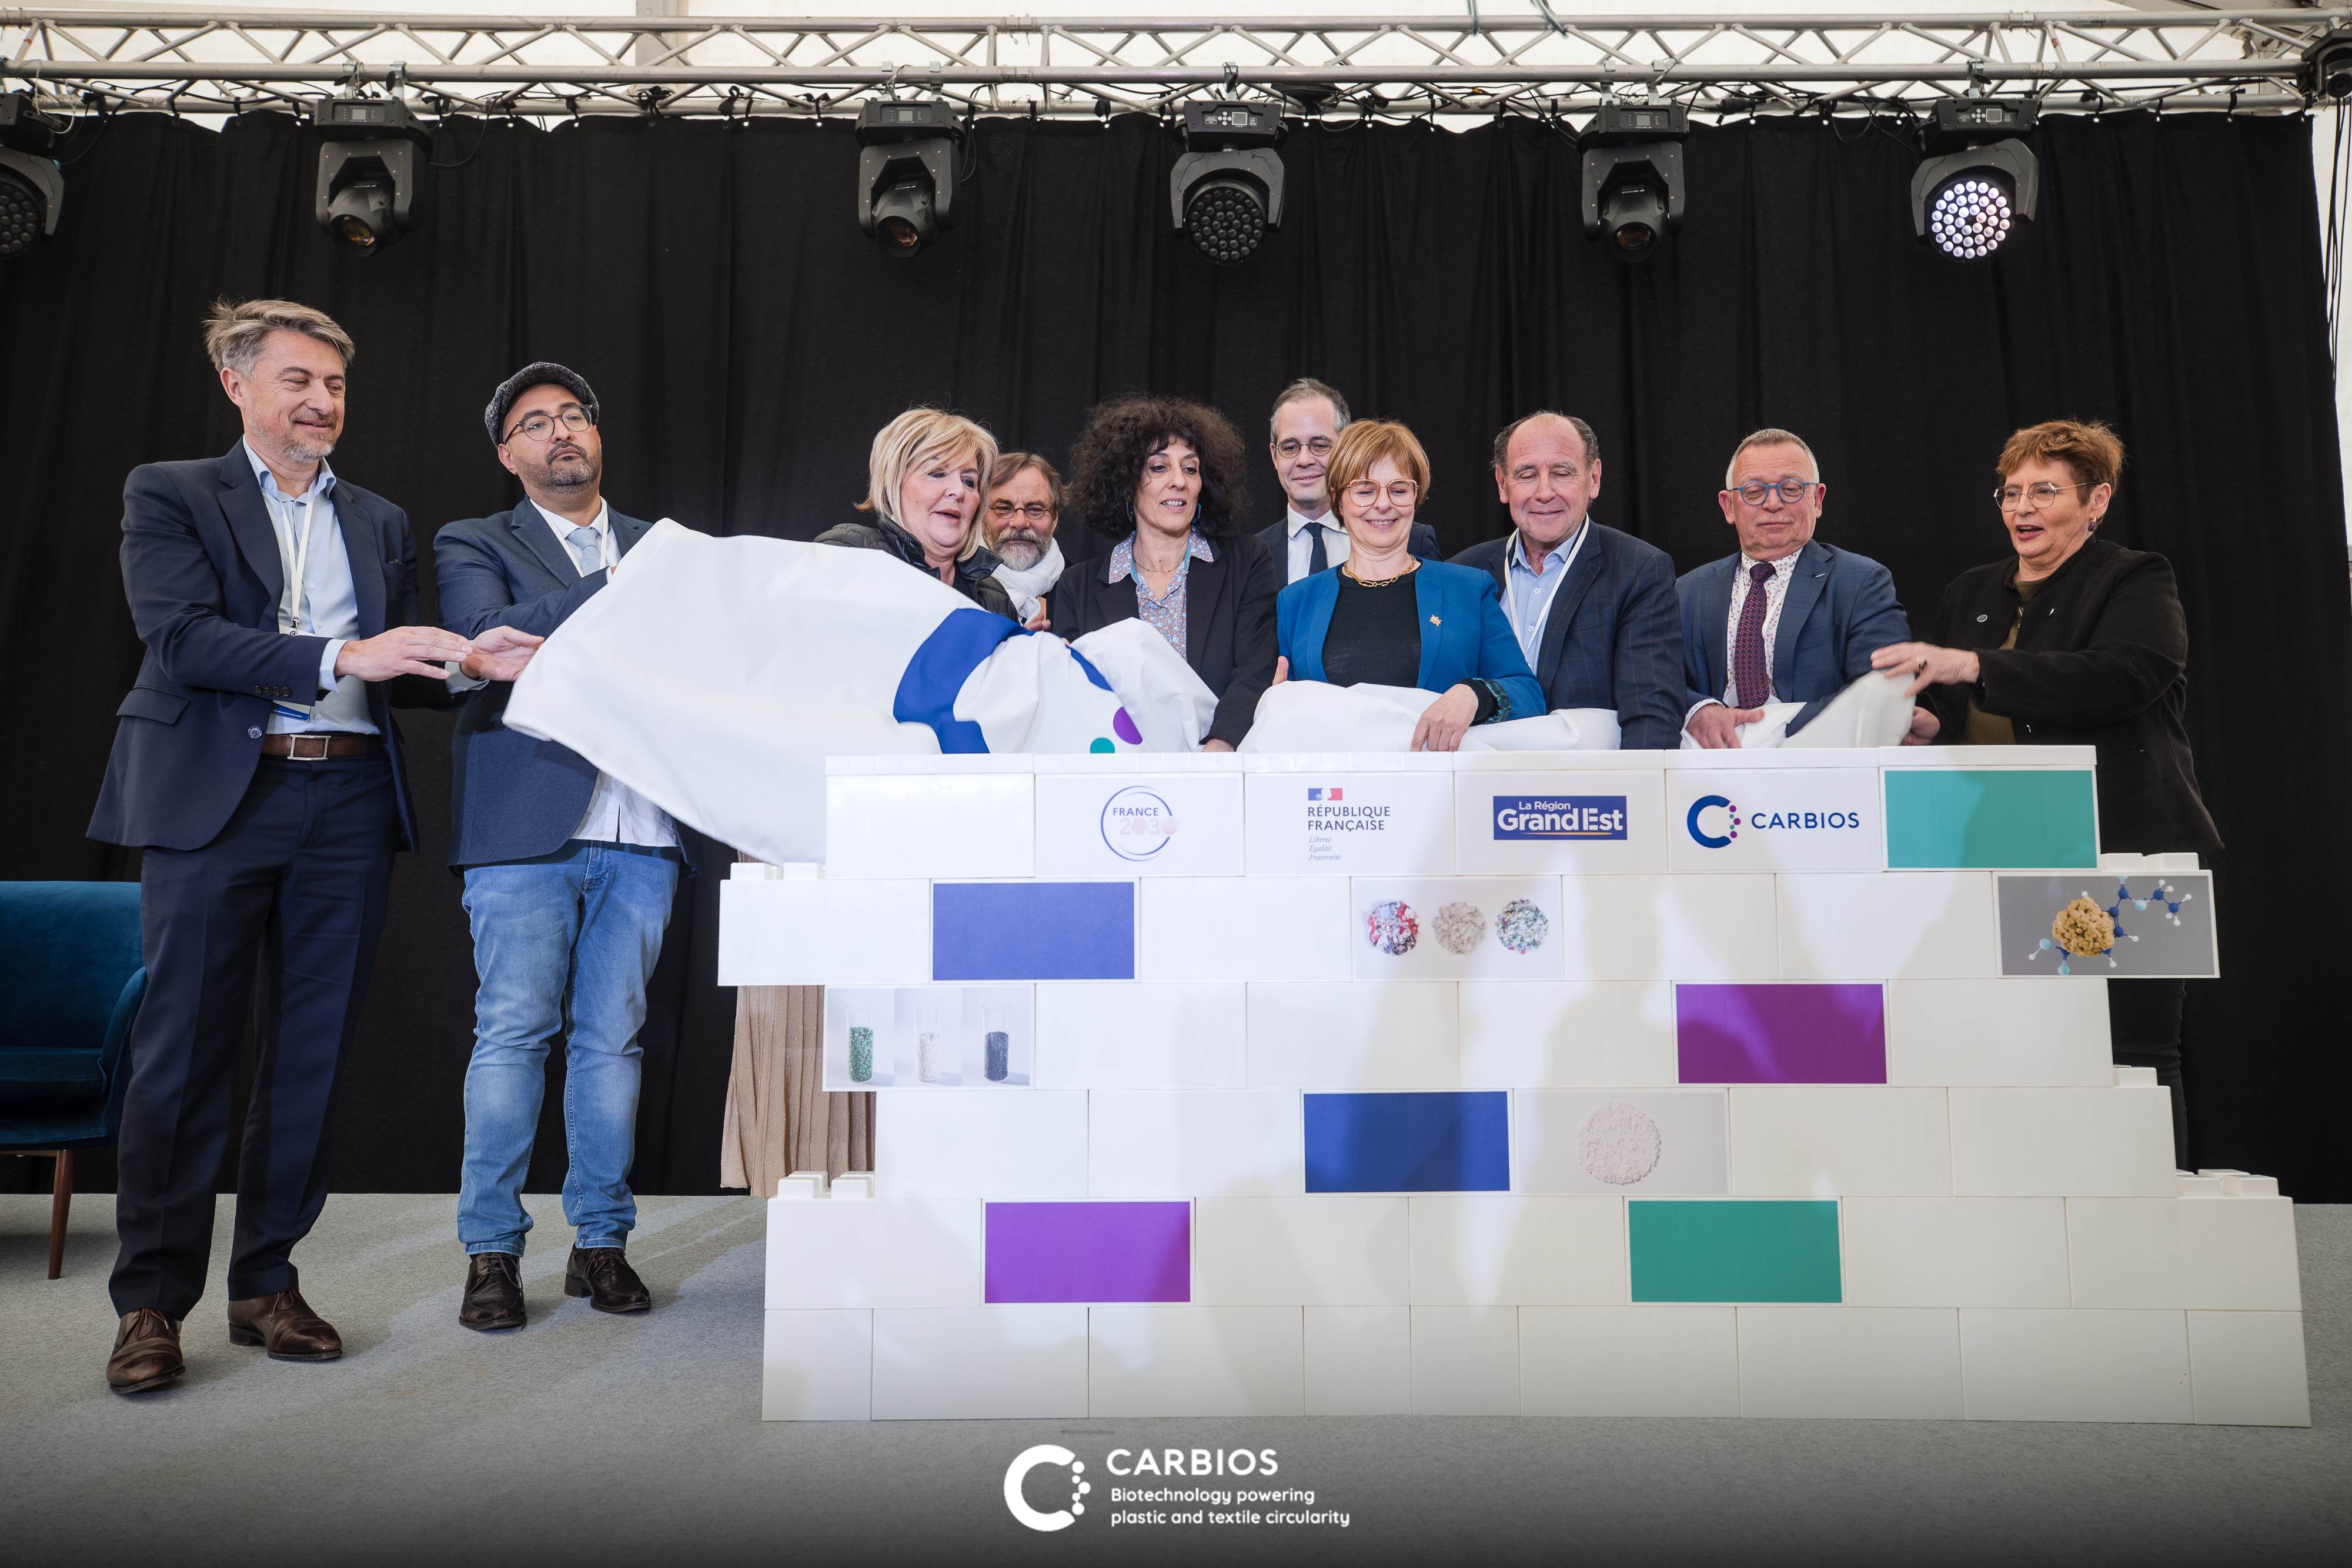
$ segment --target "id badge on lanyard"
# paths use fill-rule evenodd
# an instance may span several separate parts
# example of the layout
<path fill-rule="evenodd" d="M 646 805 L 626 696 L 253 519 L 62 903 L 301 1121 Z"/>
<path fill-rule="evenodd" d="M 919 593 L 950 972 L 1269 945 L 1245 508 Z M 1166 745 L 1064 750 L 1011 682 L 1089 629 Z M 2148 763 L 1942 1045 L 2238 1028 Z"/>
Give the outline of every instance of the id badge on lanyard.
<path fill-rule="evenodd" d="M 280 634 L 292 635 L 299 632 L 303 598 L 307 584 L 307 559 L 310 544 L 316 490 L 306 491 L 302 498 L 301 524 L 293 549 L 289 596 L 278 605 Z M 313 716 L 312 705 L 297 705 L 280 698 L 273 703 L 273 713 L 288 719 L 308 722 Z M 289 504 L 289 528 L 292 524 Z"/>

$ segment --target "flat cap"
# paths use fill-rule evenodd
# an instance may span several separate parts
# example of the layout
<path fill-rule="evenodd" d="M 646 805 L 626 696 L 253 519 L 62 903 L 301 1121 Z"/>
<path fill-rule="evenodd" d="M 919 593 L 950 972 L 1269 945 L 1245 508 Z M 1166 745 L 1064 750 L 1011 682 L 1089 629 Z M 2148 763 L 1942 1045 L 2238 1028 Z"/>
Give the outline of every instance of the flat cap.
<path fill-rule="evenodd" d="M 502 444 L 504 434 L 502 427 L 512 404 L 521 394 L 538 385 L 553 384 L 565 388 L 578 399 L 592 424 L 599 421 L 599 402 L 586 381 L 564 365 L 549 361 L 537 361 L 513 373 L 497 389 L 484 413 L 485 425 L 494 444 Z"/>

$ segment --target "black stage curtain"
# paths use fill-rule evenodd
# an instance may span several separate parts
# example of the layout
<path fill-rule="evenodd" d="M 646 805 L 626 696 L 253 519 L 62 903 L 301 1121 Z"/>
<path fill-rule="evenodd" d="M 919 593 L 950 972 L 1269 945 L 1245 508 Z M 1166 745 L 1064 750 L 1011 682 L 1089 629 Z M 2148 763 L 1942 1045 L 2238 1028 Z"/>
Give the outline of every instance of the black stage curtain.
<path fill-rule="evenodd" d="M 910 402 L 950 404 L 1059 462 L 1092 402 L 1142 388 L 1212 401 L 1255 438 L 1275 391 L 1307 372 L 1420 432 L 1435 461 L 1433 520 L 1449 552 L 1503 531 L 1485 452 L 1506 418 L 1545 404 L 1582 413 L 1600 432 L 1606 483 L 1595 514 L 1698 566 L 1732 547 L 1714 498 L 1732 444 L 1767 423 L 1806 434 L 1830 484 L 1823 537 L 1884 560 L 1920 615 L 1957 570 L 2002 555 L 1990 460 L 2011 428 L 2058 415 L 2114 421 L 2132 453 L 2109 531 L 2176 563 L 2196 647 L 2190 718 L 2203 787 L 2230 847 L 2219 868 L 2227 979 L 2190 988 L 2189 1084 L 2196 1159 L 2272 1173 L 2304 1200 L 2352 1199 L 2351 1081 L 2334 999 L 2352 931 L 2352 860 L 2328 824 L 2348 768 L 2346 544 L 2309 133 L 2300 119 L 2127 114 L 2042 121 L 2041 214 L 1990 264 L 1958 266 L 1912 238 L 1906 201 L 1916 154 L 1885 130 L 1773 118 L 1691 135 L 1687 227 L 1648 266 L 1622 267 L 1579 233 L 1577 153 L 1556 130 L 1518 120 L 1459 134 L 1417 124 L 1306 129 L 1288 140 L 1286 225 L 1246 266 L 1211 267 L 1169 226 L 1167 134 L 1140 117 L 1092 125 L 981 120 L 956 230 L 908 263 L 881 256 L 852 224 L 856 146 L 846 124 L 588 121 L 552 130 L 463 120 L 442 131 L 417 202 L 423 229 L 376 258 L 340 256 L 310 224 L 315 138 L 283 116 L 253 114 L 217 132 L 161 116 L 121 116 L 71 165 L 60 235 L 0 270 L 0 649 L 5 649 L 5 877 L 129 877 L 136 859 L 82 836 L 122 695 L 138 664 L 115 561 L 121 479 L 135 463 L 225 452 L 238 429 L 198 350 L 198 319 L 215 294 L 290 296 L 332 311 L 360 342 L 340 472 L 403 503 L 420 534 L 516 499 L 478 418 L 492 386 L 532 358 L 569 362 L 601 392 L 614 504 L 710 530 L 805 538 L 850 514 L 871 432 Z M 427 852 L 405 862 L 340 1118 L 339 1181 L 350 1189 L 454 1190 L 470 1025 L 470 950 L 446 847 L 446 718 L 409 717 Z M 733 998 L 714 986 L 716 877 L 682 898 L 656 990 L 637 1177 L 647 1191 L 711 1190 Z M 553 1100 L 534 1179 L 561 1174 Z M 1278 516 L 1278 493 L 1258 458 L 1255 513 Z"/>

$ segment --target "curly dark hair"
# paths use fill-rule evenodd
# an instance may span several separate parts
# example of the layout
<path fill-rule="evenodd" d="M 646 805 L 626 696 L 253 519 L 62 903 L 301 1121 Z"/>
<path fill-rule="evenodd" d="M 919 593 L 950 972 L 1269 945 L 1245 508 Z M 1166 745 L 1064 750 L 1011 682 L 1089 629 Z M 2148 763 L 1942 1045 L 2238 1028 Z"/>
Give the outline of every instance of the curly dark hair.
<path fill-rule="evenodd" d="M 1107 402 L 1091 411 L 1086 429 L 1072 448 L 1067 505 L 1097 533 L 1121 539 L 1135 529 L 1132 501 L 1147 459 L 1177 438 L 1187 442 L 1199 455 L 1202 485 L 1195 528 L 1211 538 L 1228 537 L 1243 527 L 1248 509 L 1246 449 L 1233 424 L 1214 408 L 1172 397 L 1136 396 Z"/>

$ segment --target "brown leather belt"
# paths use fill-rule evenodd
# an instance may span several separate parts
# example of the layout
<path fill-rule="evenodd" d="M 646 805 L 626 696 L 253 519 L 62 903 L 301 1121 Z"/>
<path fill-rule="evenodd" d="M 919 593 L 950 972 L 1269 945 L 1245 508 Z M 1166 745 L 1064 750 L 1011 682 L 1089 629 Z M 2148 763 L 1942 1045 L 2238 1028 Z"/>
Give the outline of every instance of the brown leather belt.
<path fill-rule="evenodd" d="M 262 755 L 300 761 L 349 758 L 376 755 L 382 747 L 380 736 L 348 733 L 309 732 L 300 734 L 275 733 L 264 736 L 261 745 Z"/>

